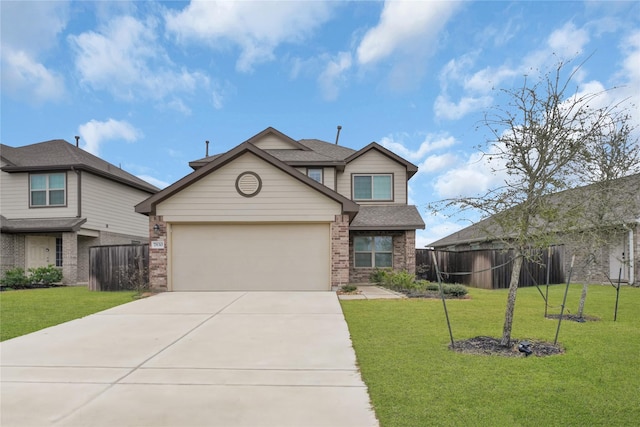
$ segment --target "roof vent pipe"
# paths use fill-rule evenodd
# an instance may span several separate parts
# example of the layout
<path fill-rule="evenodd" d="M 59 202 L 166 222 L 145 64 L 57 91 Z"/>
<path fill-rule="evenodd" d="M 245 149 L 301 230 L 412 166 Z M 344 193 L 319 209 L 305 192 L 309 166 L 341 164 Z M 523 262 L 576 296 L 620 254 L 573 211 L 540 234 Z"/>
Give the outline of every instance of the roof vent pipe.
<path fill-rule="evenodd" d="M 206 150 L 205 157 L 208 157 L 209 155 L 209 141 L 207 140 L 205 141 L 206 145 Z"/>
<path fill-rule="evenodd" d="M 339 138 L 340 132 L 342 128 L 342 126 L 338 125 L 337 128 L 337 132 L 335 144 L 338 145 Z"/>
<path fill-rule="evenodd" d="M 80 136 L 75 136 L 76 143 L 76 147 L 79 147 L 79 142 Z"/>

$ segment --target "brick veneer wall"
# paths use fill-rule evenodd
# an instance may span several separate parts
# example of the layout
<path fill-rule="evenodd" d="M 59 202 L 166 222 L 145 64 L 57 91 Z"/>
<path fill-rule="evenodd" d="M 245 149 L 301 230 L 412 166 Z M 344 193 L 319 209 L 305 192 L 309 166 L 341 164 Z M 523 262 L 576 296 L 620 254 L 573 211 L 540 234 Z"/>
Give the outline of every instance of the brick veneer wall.
<path fill-rule="evenodd" d="M 349 252 L 350 256 L 349 275 L 349 283 L 366 283 L 370 281 L 370 277 L 376 268 L 356 268 L 354 265 L 354 246 L 353 241 L 355 236 L 392 236 L 393 240 L 393 270 L 406 271 L 415 275 L 415 230 L 408 230 L 406 231 L 354 231 L 350 233 L 349 240 Z"/>
<path fill-rule="evenodd" d="M 331 225 L 331 282 L 332 288 L 336 289 L 343 285 L 347 284 L 349 280 L 349 219 L 348 215 L 336 215 L 335 220 Z"/>
<path fill-rule="evenodd" d="M 76 232 L 64 232 L 62 235 L 62 263 L 63 283 L 68 284 L 75 285 L 78 281 L 78 240 Z"/>
<path fill-rule="evenodd" d="M 14 234 L 0 233 L 0 277 L 3 277 L 6 271 L 18 267 L 25 267 L 25 236 L 21 234 Z"/>
<path fill-rule="evenodd" d="M 164 221 L 162 216 L 149 216 L 149 234 L 150 238 L 149 257 L 149 280 L 150 288 L 155 291 L 168 291 L 168 286 L 167 263 L 168 262 L 167 253 L 168 249 L 167 234 L 167 225 Z M 153 241 L 165 241 L 164 249 L 153 249 L 151 243 Z M 161 229 L 157 232 L 152 228 L 157 224 Z"/>

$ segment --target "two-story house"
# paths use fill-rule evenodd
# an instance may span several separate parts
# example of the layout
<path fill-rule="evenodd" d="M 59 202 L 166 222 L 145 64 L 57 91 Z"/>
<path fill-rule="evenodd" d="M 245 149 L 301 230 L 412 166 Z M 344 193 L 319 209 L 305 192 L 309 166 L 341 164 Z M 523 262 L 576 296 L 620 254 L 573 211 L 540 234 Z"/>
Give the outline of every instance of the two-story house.
<path fill-rule="evenodd" d="M 408 205 L 408 181 L 417 171 L 417 167 L 374 142 L 357 151 L 319 140 L 295 140 L 272 128 L 268 128 L 229 151 L 191 162 L 192 173 L 137 205 L 135 211 L 149 216 L 150 244 L 150 284 L 157 290 L 327 290 L 349 283 L 367 282 L 376 267 L 415 272 L 415 230 L 424 228 L 424 223 L 415 206 Z"/>
<path fill-rule="evenodd" d="M 148 241 L 148 221 L 134 211 L 134 206 L 160 189 L 87 152 L 75 145 L 63 140 L 53 140 L 20 147 L 13 147 L 2 144 L 0 148 L 0 214 L 1 226 L 0 243 L 1 275 L 7 270 L 18 267 L 26 269 L 34 267 L 53 265 L 62 269 L 64 283 L 71 284 L 87 282 L 89 274 L 89 247 L 98 245 L 125 244 Z"/>

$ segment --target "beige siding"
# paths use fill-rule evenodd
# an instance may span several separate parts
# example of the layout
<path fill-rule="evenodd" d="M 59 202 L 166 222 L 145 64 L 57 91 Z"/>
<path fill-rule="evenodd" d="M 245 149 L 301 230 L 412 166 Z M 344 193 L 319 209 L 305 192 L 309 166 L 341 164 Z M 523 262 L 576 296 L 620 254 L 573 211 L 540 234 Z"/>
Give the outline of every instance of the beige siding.
<path fill-rule="evenodd" d="M 336 182 L 335 181 L 336 171 L 335 173 L 335 168 L 331 167 L 325 167 L 324 170 L 324 185 L 335 191 Z"/>
<path fill-rule="evenodd" d="M 380 174 L 389 173 L 393 174 L 393 194 L 394 200 L 391 202 L 370 202 L 372 204 L 407 204 L 407 174 L 404 166 L 375 150 L 371 150 L 346 165 L 345 171 L 338 175 L 338 182 L 337 191 L 345 197 L 352 198 L 351 175 L 360 173 L 369 174 Z M 368 202 L 364 201 L 358 201 L 359 204 L 367 204 Z"/>
<path fill-rule="evenodd" d="M 9 219 L 26 218 L 50 218 L 73 217 L 77 216 L 77 179 L 75 172 L 66 172 L 66 191 L 67 205 L 63 207 L 47 207 L 29 208 L 29 173 L 12 173 L 0 172 L 0 188 L 1 192 L 0 199 L 0 213 Z"/>
<path fill-rule="evenodd" d="M 247 153 L 234 161 L 211 173 L 170 198 L 158 204 L 156 208 L 157 215 L 162 215 L 167 222 L 195 221 L 233 222 L 248 221 L 279 222 L 291 221 L 324 222 L 333 221 L 335 215 L 341 214 L 341 207 L 339 203 L 319 193 L 314 189 L 302 183 L 291 176 L 252 154 Z M 236 180 L 239 175 L 247 170 L 259 175 L 262 181 L 262 190 L 254 197 L 242 197 L 236 190 Z"/>
<path fill-rule="evenodd" d="M 190 222 L 194 221 L 235 222 L 243 221 L 280 222 L 311 221 L 326 222 L 333 221 L 335 215 L 342 213 L 340 204 L 250 153 L 246 153 L 237 159 L 204 177 L 170 198 L 158 204 L 156 212 L 169 222 Z M 242 197 L 236 190 L 236 178 L 245 171 L 251 171 L 259 175 L 262 181 L 262 190 L 254 197 Z"/>
<path fill-rule="evenodd" d="M 266 135 L 257 141 L 254 141 L 253 144 L 257 147 L 263 150 L 272 149 L 295 149 L 299 148 L 294 146 L 289 142 L 284 140 L 274 135 L 268 134 L 270 135 Z"/>
<path fill-rule="evenodd" d="M 82 172 L 82 217 L 87 218 L 87 222 L 83 225 L 83 228 L 143 237 L 148 237 L 148 217 L 134 212 L 134 206 L 147 198 L 150 194 L 86 172 Z"/>

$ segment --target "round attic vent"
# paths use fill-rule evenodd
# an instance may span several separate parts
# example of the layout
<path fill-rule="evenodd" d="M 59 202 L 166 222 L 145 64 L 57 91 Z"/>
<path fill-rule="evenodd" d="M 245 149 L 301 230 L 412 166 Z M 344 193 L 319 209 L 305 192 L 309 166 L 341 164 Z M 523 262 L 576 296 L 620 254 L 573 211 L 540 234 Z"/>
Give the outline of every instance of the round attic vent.
<path fill-rule="evenodd" d="M 252 197 L 256 195 L 260 192 L 262 184 L 260 177 L 256 173 L 252 172 L 242 172 L 238 177 L 236 181 L 236 189 L 241 196 L 248 197 Z"/>

